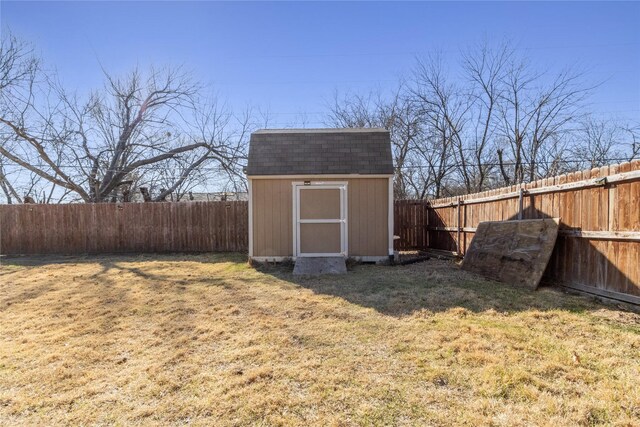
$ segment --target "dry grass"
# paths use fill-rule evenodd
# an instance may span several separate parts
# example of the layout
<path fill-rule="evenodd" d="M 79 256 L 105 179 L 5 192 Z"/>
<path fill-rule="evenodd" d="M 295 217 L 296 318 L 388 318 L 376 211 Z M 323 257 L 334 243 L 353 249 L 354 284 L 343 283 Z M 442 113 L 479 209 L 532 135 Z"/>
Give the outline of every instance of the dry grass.
<path fill-rule="evenodd" d="M 0 424 L 81 424 L 98 425 L 173 424 L 226 425 L 596 425 L 600 424 L 637 425 L 640 417 L 640 316 L 596 304 L 589 300 L 547 289 L 531 293 L 470 276 L 444 260 L 399 267 L 356 266 L 347 276 L 297 279 L 282 267 L 251 269 L 240 255 L 202 255 L 198 256 L 136 256 L 5 260 L 0 270 Z"/>

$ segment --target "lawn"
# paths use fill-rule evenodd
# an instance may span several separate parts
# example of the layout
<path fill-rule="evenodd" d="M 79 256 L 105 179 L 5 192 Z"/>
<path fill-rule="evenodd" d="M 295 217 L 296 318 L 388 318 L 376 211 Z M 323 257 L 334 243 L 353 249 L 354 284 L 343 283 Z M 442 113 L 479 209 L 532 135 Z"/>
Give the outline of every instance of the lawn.
<path fill-rule="evenodd" d="M 355 265 L 346 276 L 301 279 L 291 275 L 290 267 L 251 268 L 242 255 L 125 256 L 4 259 L 0 271 L 0 424 L 145 425 L 167 424 L 234 425 L 640 425 L 640 315 L 547 288 L 532 293 L 461 272 L 453 262 L 432 260 L 402 267 Z"/>

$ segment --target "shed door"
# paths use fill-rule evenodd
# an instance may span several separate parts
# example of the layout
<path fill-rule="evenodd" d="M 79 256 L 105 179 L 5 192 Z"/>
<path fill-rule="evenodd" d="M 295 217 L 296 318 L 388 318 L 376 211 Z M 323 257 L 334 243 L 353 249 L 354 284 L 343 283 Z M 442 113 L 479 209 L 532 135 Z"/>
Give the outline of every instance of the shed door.
<path fill-rule="evenodd" d="M 294 188 L 294 199 L 295 203 L 294 216 L 295 256 L 305 257 L 314 256 L 347 256 L 346 237 L 346 184 L 331 184 L 309 183 L 307 185 L 295 183 Z"/>

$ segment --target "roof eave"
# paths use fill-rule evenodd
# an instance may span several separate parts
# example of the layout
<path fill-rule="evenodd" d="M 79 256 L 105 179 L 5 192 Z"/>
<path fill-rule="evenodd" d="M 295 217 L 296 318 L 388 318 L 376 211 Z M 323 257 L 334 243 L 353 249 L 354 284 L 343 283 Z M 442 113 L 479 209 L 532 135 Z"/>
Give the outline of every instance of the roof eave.
<path fill-rule="evenodd" d="M 311 173 L 305 174 L 275 174 L 271 175 L 259 174 L 245 174 L 247 178 L 255 179 L 259 178 L 264 179 L 278 179 L 299 178 L 303 177 L 318 178 L 361 178 L 392 177 L 395 175 L 392 173 L 382 173 L 360 174 L 356 173 L 352 174 L 333 174 Z"/>

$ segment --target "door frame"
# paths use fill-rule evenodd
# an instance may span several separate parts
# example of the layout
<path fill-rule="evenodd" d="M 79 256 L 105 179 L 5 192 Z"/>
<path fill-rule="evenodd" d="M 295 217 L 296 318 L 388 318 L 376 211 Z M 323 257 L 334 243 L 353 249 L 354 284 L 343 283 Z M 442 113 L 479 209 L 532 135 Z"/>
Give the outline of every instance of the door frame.
<path fill-rule="evenodd" d="M 293 215 L 293 257 L 323 257 L 335 256 L 348 257 L 348 217 L 347 200 L 348 182 L 344 181 L 296 181 L 292 183 Z M 341 253 L 299 253 L 300 243 L 300 223 L 339 223 L 341 236 Z M 340 219 L 318 219 L 302 220 L 299 218 L 300 206 L 300 190 L 315 190 L 317 189 L 336 189 L 340 190 Z"/>

